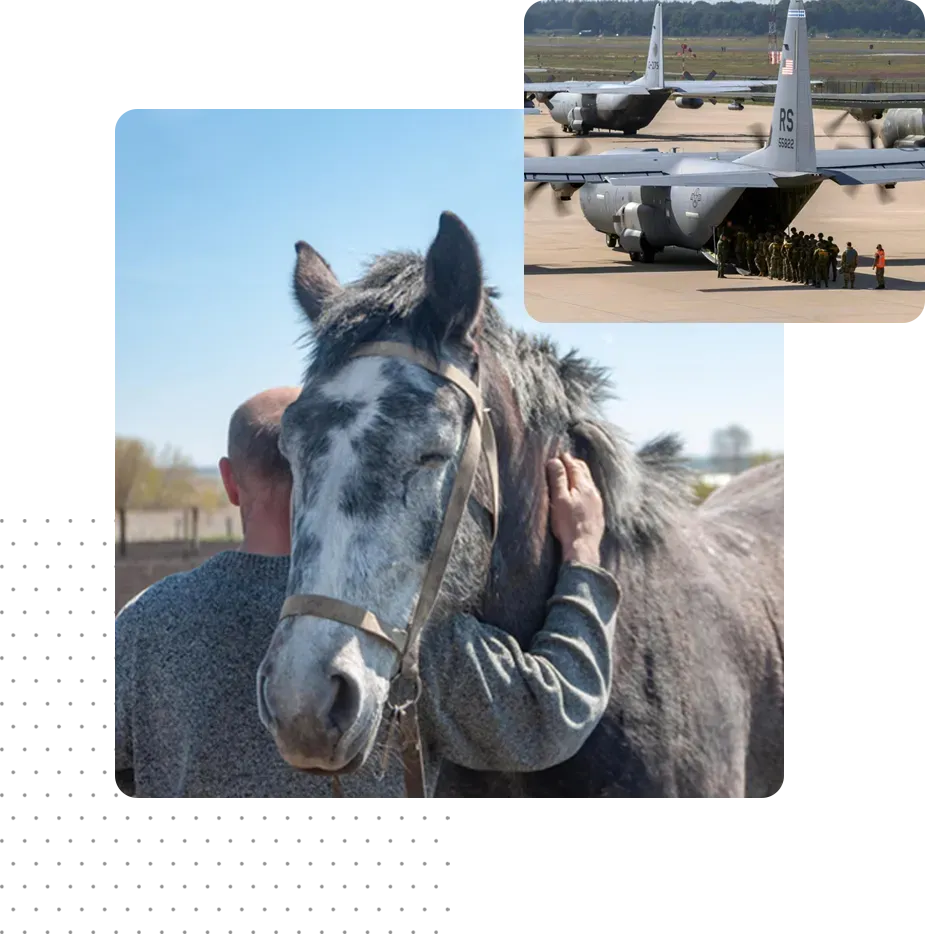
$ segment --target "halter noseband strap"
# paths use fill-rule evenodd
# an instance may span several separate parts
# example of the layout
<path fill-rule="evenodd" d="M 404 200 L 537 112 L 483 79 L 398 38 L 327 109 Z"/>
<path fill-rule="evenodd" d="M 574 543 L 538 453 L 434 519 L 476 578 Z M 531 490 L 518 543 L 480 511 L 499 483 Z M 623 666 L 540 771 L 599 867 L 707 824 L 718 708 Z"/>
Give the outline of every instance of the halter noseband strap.
<path fill-rule="evenodd" d="M 401 733 L 406 797 L 426 797 L 422 747 L 416 705 L 421 689 L 418 660 L 420 634 L 437 601 L 457 532 L 470 497 L 481 456 L 485 456 L 491 488 L 491 545 L 497 536 L 500 509 L 497 452 L 493 428 L 484 408 L 480 385 L 481 369 L 475 382 L 454 365 L 439 361 L 427 353 L 398 342 L 376 342 L 358 349 L 352 357 L 387 356 L 402 358 L 422 367 L 458 387 L 472 401 L 473 413 L 440 531 L 425 573 L 424 581 L 407 630 L 385 624 L 370 611 L 327 596 L 296 594 L 285 599 L 279 619 L 307 615 L 339 622 L 368 633 L 389 645 L 397 655 L 397 670 L 392 680 L 389 703 Z M 411 696 L 403 700 L 393 696 L 410 684 L 413 689 Z"/>

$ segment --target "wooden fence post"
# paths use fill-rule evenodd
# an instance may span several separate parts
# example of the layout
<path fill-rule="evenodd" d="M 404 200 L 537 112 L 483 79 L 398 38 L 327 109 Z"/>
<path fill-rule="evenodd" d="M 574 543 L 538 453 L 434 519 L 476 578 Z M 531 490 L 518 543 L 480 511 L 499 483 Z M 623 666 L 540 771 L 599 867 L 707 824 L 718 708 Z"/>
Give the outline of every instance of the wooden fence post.
<path fill-rule="evenodd" d="M 192 531 L 191 550 L 193 555 L 198 555 L 200 551 L 199 520 L 199 507 L 195 505 L 192 509 Z"/>
<path fill-rule="evenodd" d="M 121 556 L 125 557 L 127 553 L 127 549 L 126 530 L 127 526 L 126 517 L 126 511 L 123 507 L 118 510 L 119 520 L 119 551 Z"/>

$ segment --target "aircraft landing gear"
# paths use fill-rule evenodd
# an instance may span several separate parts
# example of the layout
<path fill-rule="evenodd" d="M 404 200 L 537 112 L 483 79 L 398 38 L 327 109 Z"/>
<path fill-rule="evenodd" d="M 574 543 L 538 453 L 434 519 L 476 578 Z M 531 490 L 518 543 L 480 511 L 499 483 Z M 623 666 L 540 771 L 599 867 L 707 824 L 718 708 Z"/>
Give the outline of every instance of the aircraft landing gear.
<path fill-rule="evenodd" d="M 656 251 L 649 243 L 643 240 L 641 252 L 630 252 L 630 257 L 633 262 L 641 262 L 645 264 L 650 264 L 654 262 Z"/>
<path fill-rule="evenodd" d="M 608 234 L 605 239 L 608 248 L 615 249 L 617 244 L 617 238 L 616 234 Z"/>
<path fill-rule="evenodd" d="M 636 136 L 638 131 L 637 129 L 623 129 L 623 136 Z"/>

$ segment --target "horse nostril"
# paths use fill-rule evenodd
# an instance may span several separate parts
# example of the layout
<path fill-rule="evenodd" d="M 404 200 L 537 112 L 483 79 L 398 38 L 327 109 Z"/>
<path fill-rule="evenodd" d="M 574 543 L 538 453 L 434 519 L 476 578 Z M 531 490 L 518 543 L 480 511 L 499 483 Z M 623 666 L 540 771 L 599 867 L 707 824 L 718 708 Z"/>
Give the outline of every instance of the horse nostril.
<path fill-rule="evenodd" d="M 259 703 L 259 710 L 265 725 L 269 728 L 276 729 L 276 722 L 269 704 L 266 691 L 268 680 L 265 674 L 260 678 L 258 699 Z"/>
<path fill-rule="evenodd" d="M 358 684 L 348 675 L 341 674 L 332 676 L 334 696 L 333 702 L 328 713 L 328 717 L 331 724 L 342 736 L 346 733 L 358 718 L 360 710 L 361 696 Z"/>

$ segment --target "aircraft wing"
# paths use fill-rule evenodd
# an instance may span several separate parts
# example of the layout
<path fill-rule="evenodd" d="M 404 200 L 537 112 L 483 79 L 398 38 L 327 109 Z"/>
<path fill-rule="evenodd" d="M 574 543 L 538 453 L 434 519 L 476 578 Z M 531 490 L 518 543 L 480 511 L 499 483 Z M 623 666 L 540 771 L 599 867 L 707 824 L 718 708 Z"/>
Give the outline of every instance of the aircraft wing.
<path fill-rule="evenodd" d="M 812 179 L 802 173 L 763 169 L 728 160 L 731 153 L 696 153 L 696 163 L 691 163 L 689 154 L 628 148 L 595 155 L 540 157 L 524 157 L 524 182 L 588 184 L 606 183 L 629 186 L 688 187 L 771 188 Z M 817 150 L 815 178 L 829 178 L 841 185 L 888 184 L 909 181 L 925 181 L 925 148 L 904 149 L 851 149 Z M 705 167 L 703 162 L 714 163 L 717 168 Z"/>
<path fill-rule="evenodd" d="M 910 107 L 925 107 L 925 93 L 867 94 L 842 94 L 812 93 L 812 105 L 823 107 L 835 107 L 848 110 L 875 110 Z M 773 101 L 775 94 L 768 92 L 757 92 L 749 96 L 755 101 Z"/>
<path fill-rule="evenodd" d="M 731 165 L 726 171 L 671 171 L 681 168 L 682 154 L 628 149 L 599 155 L 524 158 L 524 181 L 583 184 L 607 183 L 619 185 L 664 187 L 681 186 L 687 187 L 772 188 L 777 187 L 776 176 L 785 174 Z M 698 157 L 709 158 L 709 154 L 698 154 Z M 717 164 L 729 165 L 728 160 Z"/>
<path fill-rule="evenodd" d="M 734 94 L 747 95 L 754 91 L 763 88 L 776 88 L 777 80 L 773 80 L 738 81 L 696 80 L 683 80 L 679 82 L 665 82 L 665 88 L 672 90 L 675 94 L 710 97 L 723 96 Z M 769 97 L 773 100 L 774 94 L 769 93 Z"/>
<path fill-rule="evenodd" d="M 643 84 L 633 84 L 614 82 L 591 82 L 568 81 L 560 82 L 524 83 L 524 94 L 537 93 L 547 95 L 559 93 L 593 94 L 606 93 L 617 93 L 622 95 L 643 96 L 649 96 L 649 90 Z"/>
<path fill-rule="evenodd" d="M 818 173 L 833 180 L 842 185 L 871 184 L 889 184 L 907 181 L 925 181 L 925 149 L 909 149 L 819 150 L 816 154 Z"/>

